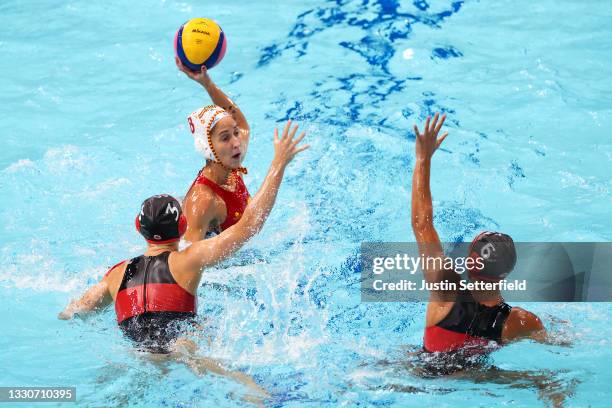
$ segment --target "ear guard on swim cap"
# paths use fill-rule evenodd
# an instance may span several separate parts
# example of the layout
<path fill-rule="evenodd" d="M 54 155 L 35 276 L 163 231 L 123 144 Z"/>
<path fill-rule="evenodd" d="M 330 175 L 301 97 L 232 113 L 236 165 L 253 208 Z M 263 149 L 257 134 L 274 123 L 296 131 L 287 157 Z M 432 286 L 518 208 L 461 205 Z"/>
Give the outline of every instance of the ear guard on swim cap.
<path fill-rule="evenodd" d="M 181 214 L 179 218 L 179 236 L 182 237 L 185 233 L 187 229 L 187 220 L 184 214 Z"/>
<path fill-rule="evenodd" d="M 212 144 L 211 134 L 213 129 L 220 120 L 231 115 L 221 107 L 214 105 L 209 105 L 199 109 L 191 114 L 187 118 L 190 130 L 194 138 L 194 144 L 197 151 L 207 160 L 218 162 L 219 160 Z"/>
<path fill-rule="evenodd" d="M 512 238 L 506 234 L 495 232 L 484 231 L 474 238 L 470 246 L 469 253 L 469 257 L 475 260 L 475 267 L 469 270 L 471 278 L 480 280 L 496 282 L 506 278 L 513 269 L 516 263 L 517 258 L 516 251 Z M 480 265 L 484 265 L 481 270 L 476 266 Z M 476 260 L 480 259 L 480 263 Z"/>
<path fill-rule="evenodd" d="M 140 213 L 136 217 L 135 222 L 135 226 L 137 230 L 149 243 L 160 244 L 177 241 L 185 232 L 187 228 L 187 220 L 183 213 L 179 201 L 168 195 L 158 195 L 149 198 L 143 202 Z"/>

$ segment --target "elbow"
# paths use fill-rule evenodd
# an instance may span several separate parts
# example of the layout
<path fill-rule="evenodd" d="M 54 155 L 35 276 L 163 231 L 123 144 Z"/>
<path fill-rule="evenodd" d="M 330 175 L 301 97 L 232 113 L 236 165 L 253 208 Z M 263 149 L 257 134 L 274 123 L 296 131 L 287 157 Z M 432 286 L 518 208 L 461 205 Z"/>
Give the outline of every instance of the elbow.
<path fill-rule="evenodd" d="M 411 225 L 414 232 L 416 233 L 420 229 L 421 225 L 417 218 L 413 216 L 411 221 Z"/>
<path fill-rule="evenodd" d="M 411 217 L 411 221 L 412 229 L 415 231 L 419 229 L 422 223 L 420 218 L 415 211 L 412 211 Z"/>
<path fill-rule="evenodd" d="M 265 220 L 265 218 L 259 214 L 255 213 L 251 213 L 249 214 L 245 213 L 243 217 L 240 221 L 240 228 L 246 241 L 261 231 Z"/>

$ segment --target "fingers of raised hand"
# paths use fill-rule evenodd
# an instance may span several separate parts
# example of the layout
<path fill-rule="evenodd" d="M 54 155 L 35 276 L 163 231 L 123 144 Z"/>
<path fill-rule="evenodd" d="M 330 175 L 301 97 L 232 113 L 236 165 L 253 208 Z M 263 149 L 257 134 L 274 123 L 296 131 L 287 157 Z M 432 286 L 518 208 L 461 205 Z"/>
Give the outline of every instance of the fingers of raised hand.
<path fill-rule="evenodd" d="M 185 72 L 189 71 L 187 69 L 178 56 L 175 56 L 175 62 L 177 66 L 181 71 Z"/>
<path fill-rule="evenodd" d="M 185 66 L 179 58 L 175 56 L 175 62 L 176 64 L 179 69 L 180 70 L 190 76 L 191 76 L 192 72 L 185 67 Z"/>
<path fill-rule="evenodd" d="M 309 145 L 303 145 L 298 148 L 294 149 L 293 156 L 294 156 L 299 153 L 306 150 L 311 146 Z"/>
<path fill-rule="evenodd" d="M 275 144 L 278 143 L 279 140 L 278 135 L 278 128 L 275 128 L 274 131 L 274 142 Z"/>
<path fill-rule="evenodd" d="M 436 144 L 436 148 L 437 148 L 441 145 L 444 140 L 448 135 L 448 132 L 446 132 L 437 140 Z"/>
<path fill-rule="evenodd" d="M 183 64 L 181 60 L 177 57 L 175 57 L 175 62 L 178 68 L 189 77 L 193 79 L 197 78 L 198 73 L 192 71 Z"/>
<path fill-rule="evenodd" d="M 292 142 L 292 146 L 294 147 L 298 145 L 302 140 L 304 138 L 306 134 L 305 132 L 301 132 L 297 138 Z M 297 129 L 297 126 L 296 127 Z"/>
<path fill-rule="evenodd" d="M 443 125 L 446 118 L 446 114 L 443 114 L 441 118 L 441 119 L 437 125 L 434 130 L 436 135 L 438 134 L 440 130 Z"/>
<path fill-rule="evenodd" d="M 295 125 L 291 131 L 289 135 L 289 140 L 292 140 L 295 135 L 295 134 L 297 131 L 299 126 L 297 125 Z"/>
<path fill-rule="evenodd" d="M 431 124 L 431 128 L 429 131 L 433 133 L 434 132 L 435 132 L 438 125 L 438 121 L 440 118 L 440 112 L 436 112 L 433 123 Z"/>
<path fill-rule="evenodd" d="M 413 126 L 416 137 L 419 138 L 421 137 L 421 135 L 416 124 Z"/>
<path fill-rule="evenodd" d="M 427 134 L 429 132 L 431 116 L 428 116 L 426 120 L 426 122 L 424 128 L 424 134 Z"/>
<path fill-rule="evenodd" d="M 287 135 L 291 125 L 291 120 L 288 120 L 285 125 L 282 133 L 281 140 L 285 138 Z"/>

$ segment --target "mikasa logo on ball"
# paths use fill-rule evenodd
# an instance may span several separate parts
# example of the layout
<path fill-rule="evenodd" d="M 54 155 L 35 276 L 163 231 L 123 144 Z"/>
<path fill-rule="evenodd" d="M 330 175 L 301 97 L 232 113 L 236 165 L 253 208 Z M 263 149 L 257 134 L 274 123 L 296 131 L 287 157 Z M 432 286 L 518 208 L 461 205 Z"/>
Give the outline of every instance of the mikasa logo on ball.
<path fill-rule="evenodd" d="M 210 35 L 210 32 L 201 30 L 196 28 L 192 29 L 191 32 L 195 33 L 199 33 L 207 35 Z"/>

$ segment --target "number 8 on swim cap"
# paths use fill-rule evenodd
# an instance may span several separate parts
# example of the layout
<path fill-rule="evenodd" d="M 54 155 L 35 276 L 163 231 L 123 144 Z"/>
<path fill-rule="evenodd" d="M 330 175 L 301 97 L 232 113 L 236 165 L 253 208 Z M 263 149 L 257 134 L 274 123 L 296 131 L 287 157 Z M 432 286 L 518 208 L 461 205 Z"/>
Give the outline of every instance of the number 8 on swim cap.
<path fill-rule="evenodd" d="M 204 18 L 196 18 L 188 21 L 179 28 L 175 36 L 174 43 L 175 53 L 181 61 L 183 65 L 195 72 L 201 71 L 201 66 L 206 66 L 207 69 L 211 69 L 221 61 L 225 55 L 227 43 L 225 35 L 220 26 L 212 20 Z"/>

